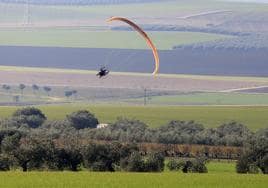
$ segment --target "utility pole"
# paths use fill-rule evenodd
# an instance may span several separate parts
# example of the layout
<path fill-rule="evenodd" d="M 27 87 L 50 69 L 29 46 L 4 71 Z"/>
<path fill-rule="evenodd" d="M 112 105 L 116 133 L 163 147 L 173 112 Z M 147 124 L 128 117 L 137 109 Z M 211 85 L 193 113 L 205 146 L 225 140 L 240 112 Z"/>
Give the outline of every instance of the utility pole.
<path fill-rule="evenodd" d="M 144 106 L 148 105 L 147 104 L 147 90 L 148 89 L 144 88 Z"/>

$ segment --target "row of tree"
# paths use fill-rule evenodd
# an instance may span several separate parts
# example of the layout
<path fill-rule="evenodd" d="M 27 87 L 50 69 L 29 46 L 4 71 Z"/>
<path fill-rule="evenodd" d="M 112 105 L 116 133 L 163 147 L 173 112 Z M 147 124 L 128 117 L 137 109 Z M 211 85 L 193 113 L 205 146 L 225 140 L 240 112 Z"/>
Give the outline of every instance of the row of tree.
<path fill-rule="evenodd" d="M 100 140 L 104 140 L 108 141 L 113 140 L 124 142 L 147 142 L 151 143 L 174 144 L 191 144 L 223 146 L 243 146 L 243 143 L 255 134 L 252 132 L 245 126 L 236 122 L 225 123 L 220 126 L 216 128 L 210 128 L 206 129 L 200 124 L 193 121 L 172 121 L 165 125 L 155 129 L 150 128 L 145 124 L 137 120 L 119 119 L 116 122 L 102 129 L 97 129 L 87 130 L 83 131 L 84 136 L 93 139 Z"/>
<path fill-rule="evenodd" d="M 177 134 L 178 131 L 182 132 L 182 135 L 176 135 L 184 145 L 180 145 L 173 142 L 166 141 L 162 145 L 158 139 L 156 138 L 149 140 L 148 138 L 153 138 L 154 135 L 159 136 L 159 132 L 162 132 L 161 139 L 167 132 L 171 132 L 165 136 L 171 136 L 172 129 L 167 130 L 159 129 L 150 129 L 146 126 L 143 130 L 135 121 L 123 119 L 125 120 L 120 119 L 114 124 L 101 128 L 97 129 L 96 128 L 99 123 L 98 119 L 92 114 L 87 111 L 78 111 L 66 116 L 66 119 L 61 121 L 48 121 L 43 113 L 39 109 L 33 108 L 23 108 L 14 112 L 11 118 L 0 121 L 0 127 L 2 131 L 11 130 L 15 130 L 27 135 L 36 134 L 45 135 L 52 138 L 58 142 L 65 139 L 65 135 L 75 135 L 78 140 L 88 140 L 88 139 L 108 142 L 112 141 L 129 142 L 139 142 L 140 151 L 145 155 L 152 152 L 161 151 L 166 157 L 201 157 L 223 159 L 237 159 L 240 155 L 241 149 L 237 147 L 223 146 L 219 145 L 215 146 L 205 145 L 193 145 L 185 144 L 188 142 L 183 135 L 189 136 L 187 132 L 193 131 L 191 127 L 187 130 L 182 130 L 181 128 L 175 129 L 173 134 Z M 119 128 L 114 127 L 119 124 L 124 125 Z M 146 134 L 150 135 L 147 139 L 144 139 Z M 222 130 L 221 130 L 221 132 L 227 132 Z M 116 136 L 121 135 L 120 138 Z"/>
<path fill-rule="evenodd" d="M 195 145 L 185 144 L 169 144 L 149 143 L 139 143 L 138 145 L 140 149 L 140 150 L 145 156 L 147 153 L 159 151 L 163 153 L 166 157 L 174 158 L 201 158 L 214 159 L 235 160 L 239 159 L 241 155 L 243 149 L 242 147 L 220 146 Z"/>
<path fill-rule="evenodd" d="M 149 143 L 176 144 L 192 144 L 222 146 L 243 146 L 246 141 L 262 132 L 264 130 L 260 130 L 256 133 L 254 133 L 245 126 L 236 122 L 225 123 L 216 128 L 206 128 L 202 125 L 193 121 L 172 121 L 165 125 L 158 128 L 150 128 L 144 123 L 138 120 L 131 120 L 119 118 L 117 121 L 101 129 L 96 129 L 99 122 L 97 118 L 91 113 L 85 110 L 78 111 L 66 116 L 65 120 L 57 121 L 47 121 L 45 115 L 38 109 L 31 107 L 19 109 L 9 118 L 5 119 L 0 122 L 0 126 L 5 129 L 14 129 L 26 132 L 31 132 L 34 128 L 36 133 L 44 130 L 54 138 L 59 138 L 63 132 L 72 134 L 79 133 L 81 138 L 89 138 L 93 140 L 114 141 L 126 142 Z"/>
<path fill-rule="evenodd" d="M 247 33 L 235 31 L 223 30 L 222 28 L 212 27 L 201 27 L 203 28 L 188 26 L 165 25 L 143 25 L 142 28 L 148 31 L 170 31 L 191 32 L 212 33 L 224 35 L 230 35 L 235 37 L 229 37 L 222 39 L 212 41 L 196 43 L 188 44 L 184 44 L 173 46 L 173 49 L 204 50 L 232 50 L 230 51 L 237 50 L 241 50 L 245 51 L 254 50 L 268 50 L 268 34 L 252 33 Z M 112 30 L 126 30 L 130 31 L 132 29 L 125 26 L 117 26 L 112 28 Z"/>
<path fill-rule="evenodd" d="M 265 129 L 265 130 L 258 132 L 256 136 L 252 138 L 247 141 L 243 150 L 240 157 L 237 162 L 236 169 L 238 173 L 259 173 L 260 170 L 263 174 L 268 174 L 268 129 Z"/>
<path fill-rule="evenodd" d="M 187 32 L 192 32 L 211 33 L 220 34 L 224 35 L 239 36 L 247 36 L 251 34 L 247 33 L 235 31 L 225 30 L 221 29 L 223 28 L 211 27 L 200 27 L 188 26 L 170 25 L 153 25 L 147 24 L 145 25 L 141 25 L 142 28 L 147 31 L 168 31 Z M 110 29 L 114 30 L 118 30 L 129 31 L 133 30 L 129 27 L 123 26 L 115 26 Z"/>
<path fill-rule="evenodd" d="M 52 88 L 48 86 L 44 86 L 42 87 L 35 84 L 34 83 L 31 87 L 32 90 L 34 95 L 37 95 L 41 90 L 42 89 L 46 92 L 47 96 L 50 96 L 50 94 L 52 90 Z M 64 90 L 64 94 L 66 98 L 69 98 L 73 96 L 76 97 L 78 92 L 77 90 L 66 90 L 65 92 Z M 3 84 L 2 87 L 2 89 L 10 95 L 12 94 L 12 86 L 7 84 Z M 18 88 L 21 92 L 21 96 L 23 96 L 24 92 L 24 90 L 28 87 L 24 84 L 20 84 L 19 83 Z M 13 96 L 16 98 L 20 97 L 16 95 L 17 96 Z M 20 99 L 15 99 L 15 101 L 19 100 Z"/>
<path fill-rule="evenodd" d="M 77 171 L 83 169 L 87 169 L 93 171 L 108 171 L 112 172 L 117 171 L 140 172 L 163 172 L 165 165 L 165 156 L 160 152 L 152 152 L 144 156 L 139 150 L 136 144 L 122 144 L 117 142 L 107 143 L 90 142 L 86 143 L 79 142 L 73 137 L 69 137 L 64 140 L 64 144 L 41 135 L 33 135 L 26 137 L 18 132 L 14 131 L 7 131 L 0 134 L 1 141 L 0 160 L 0 171 L 7 171 L 11 169 L 16 169 L 20 168 L 24 171 L 35 170 L 55 170 L 59 171 L 66 170 Z M 181 169 L 184 173 L 191 172 L 206 173 L 207 169 L 205 165 L 206 161 L 202 158 L 198 158 L 194 159 L 183 159 L 177 164 L 175 160 L 171 160 L 167 165 L 168 169 L 177 171 Z"/>
<path fill-rule="evenodd" d="M 254 50 L 258 51 L 263 50 L 268 51 L 268 35 L 266 34 L 250 34 L 252 35 L 241 36 L 233 38 L 234 37 L 230 38 L 221 39 L 213 41 L 196 43 L 184 45 L 178 45 L 173 47 L 173 49 L 177 49 L 200 50 L 226 50 L 232 51 L 236 50 L 245 51 L 250 51 Z"/>
<path fill-rule="evenodd" d="M 34 83 L 31 87 L 34 94 L 35 94 L 42 89 L 41 88 L 41 87 L 35 84 Z M 6 91 L 7 93 L 11 93 L 12 86 L 5 84 L 3 84 L 2 87 L 2 89 Z M 42 88 L 47 94 L 49 97 L 51 90 L 52 92 L 52 88 L 48 86 L 43 86 Z M 21 92 L 21 94 L 22 96 L 24 92 L 24 88 L 25 90 L 27 86 L 24 84 L 20 84 L 19 83 L 18 88 Z"/>
<path fill-rule="evenodd" d="M 164 156 L 160 153 L 152 153 L 145 157 L 141 156 L 137 147 L 131 144 L 109 143 L 92 143 L 82 144 L 72 137 L 69 137 L 64 140 L 64 144 L 56 142 L 50 138 L 40 135 L 32 135 L 26 137 L 18 132 L 8 131 L 0 135 L 7 134 L 1 141 L 0 164 L 0 171 L 6 171 L 12 169 L 16 169 L 20 168 L 24 171 L 33 170 L 55 170 L 59 171 L 64 170 L 78 171 L 84 168 L 94 171 L 110 171 L 112 172 L 117 170 L 128 171 L 159 172 L 164 170 Z"/>
<path fill-rule="evenodd" d="M 233 154 L 237 160 L 237 172 L 242 173 L 268 173 L 268 128 L 264 129 L 255 133 L 250 132 L 245 126 L 235 123 L 226 124 L 214 129 L 204 129 L 201 125 L 191 122 L 173 121 L 167 125 L 156 129 L 150 129 L 142 122 L 135 120 L 120 119 L 115 123 L 103 128 L 96 129 L 99 122 L 97 118 L 89 112 L 84 110 L 73 113 L 67 116 L 65 120 L 61 121 L 48 121 L 45 115 L 37 108 L 30 107 L 16 110 L 11 118 L 1 121 L 0 138 L 0 169 L 4 170 L 20 167 L 25 171 L 31 169 L 41 169 L 62 170 L 67 169 L 75 171 L 82 167 L 98 171 L 113 171 L 117 170 L 146 172 L 151 171 L 163 171 L 164 156 L 189 158 L 196 157 L 201 159 L 181 161 L 170 161 L 168 167 L 171 170 L 181 170 L 185 172 L 206 172 L 204 157 L 209 158 L 220 158 L 225 155 L 232 159 Z M 226 145 L 230 144 L 243 146 L 243 148 L 216 146 L 192 145 L 175 145 L 170 143 L 179 141 L 184 143 L 195 144 L 206 137 L 207 145 L 215 144 Z M 146 143 L 132 144 L 120 144 L 116 142 L 110 142 L 114 140 L 121 143 L 154 142 L 165 142 L 165 144 L 150 144 Z M 201 137 L 202 133 L 210 130 L 205 137 Z"/>
<path fill-rule="evenodd" d="M 206 158 L 202 158 L 188 159 L 178 159 L 174 158 L 170 160 L 169 160 L 167 164 L 167 168 L 171 171 L 178 171 L 182 170 L 185 173 L 190 172 L 207 173 L 208 171 L 206 165 L 205 165 L 207 161 L 206 162 Z"/>

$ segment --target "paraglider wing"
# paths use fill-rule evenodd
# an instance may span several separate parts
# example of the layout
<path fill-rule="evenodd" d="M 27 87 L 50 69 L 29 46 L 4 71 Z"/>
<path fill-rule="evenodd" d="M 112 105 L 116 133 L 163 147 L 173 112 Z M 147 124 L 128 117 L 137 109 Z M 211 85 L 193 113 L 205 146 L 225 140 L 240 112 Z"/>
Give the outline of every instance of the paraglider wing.
<path fill-rule="evenodd" d="M 155 68 L 153 73 L 151 74 L 156 75 L 158 73 L 159 67 L 159 57 L 157 49 L 154 45 L 152 41 L 146 33 L 137 25 L 133 22 L 126 18 L 120 17 L 112 17 L 108 19 L 107 22 L 117 21 L 121 21 L 126 23 L 130 25 L 133 29 L 140 33 L 146 41 L 148 45 L 152 50 L 155 61 Z"/>

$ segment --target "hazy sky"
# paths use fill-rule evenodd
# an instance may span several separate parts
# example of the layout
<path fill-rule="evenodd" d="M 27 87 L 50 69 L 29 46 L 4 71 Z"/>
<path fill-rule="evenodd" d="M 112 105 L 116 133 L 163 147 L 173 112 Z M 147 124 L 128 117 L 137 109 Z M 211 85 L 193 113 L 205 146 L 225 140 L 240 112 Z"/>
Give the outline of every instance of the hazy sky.
<path fill-rule="evenodd" d="M 263 3 L 268 3 L 268 0 L 227 0 L 225 1 L 230 1 L 243 2 L 250 2 Z"/>

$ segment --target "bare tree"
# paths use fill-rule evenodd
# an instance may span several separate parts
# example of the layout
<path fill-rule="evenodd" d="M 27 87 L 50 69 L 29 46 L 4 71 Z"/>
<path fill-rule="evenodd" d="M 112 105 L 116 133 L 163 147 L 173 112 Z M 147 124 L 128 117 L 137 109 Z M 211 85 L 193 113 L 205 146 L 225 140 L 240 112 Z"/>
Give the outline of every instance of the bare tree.
<path fill-rule="evenodd" d="M 23 95 L 23 91 L 26 87 L 26 85 L 22 84 L 19 85 L 19 86 L 21 93 L 21 95 Z"/>
<path fill-rule="evenodd" d="M 38 90 L 39 92 L 39 86 L 35 84 L 33 84 L 32 87 L 33 92 L 36 96 L 37 92 Z"/>
<path fill-rule="evenodd" d="M 53 88 L 46 86 L 43 87 L 44 90 L 47 94 L 47 96 L 50 96 L 50 93 L 52 89 Z"/>
<path fill-rule="evenodd" d="M 72 94 L 74 97 L 75 100 L 77 97 L 77 95 L 78 91 L 76 90 L 72 90 Z"/>
<path fill-rule="evenodd" d="M 23 92 L 26 87 L 26 85 L 22 84 L 21 85 L 20 83 L 19 88 L 21 91 L 21 96 L 23 96 Z"/>
<path fill-rule="evenodd" d="M 3 85 L 2 86 L 2 87 L 6 92 L 10 94 L 10 92 L 11 86 L 5 84 Z"/>
<path fill-rule="evenodd" d="M 14 95 L 16 96 L 13 96 L 13 101 L 17 103 L 19 102 L 19 98 L 20 99 L 18 95 Z"/>
<path fill-rule="evenodd" d="M 69 96 L 70 98 L 73 94 L 73 91 L 65 91 L 65 98 L 66 96 L 69 100 Z"/>
<path fill-rule="evenodd" d="M 74 100 L 77 96 L 78 91 L 76 90 L 67 90 L 69 91 L 65 91 L 65 97 L 69 98 L 68 99 L 73 96 L 75 98 L 73 98 Z"/>

